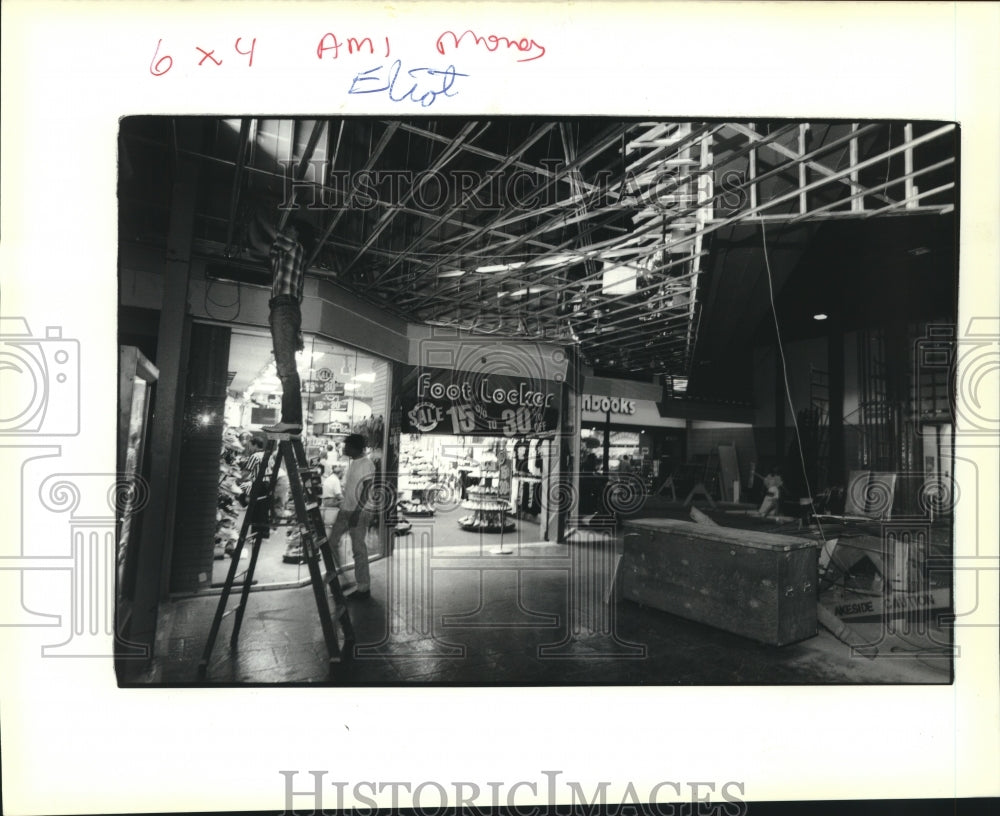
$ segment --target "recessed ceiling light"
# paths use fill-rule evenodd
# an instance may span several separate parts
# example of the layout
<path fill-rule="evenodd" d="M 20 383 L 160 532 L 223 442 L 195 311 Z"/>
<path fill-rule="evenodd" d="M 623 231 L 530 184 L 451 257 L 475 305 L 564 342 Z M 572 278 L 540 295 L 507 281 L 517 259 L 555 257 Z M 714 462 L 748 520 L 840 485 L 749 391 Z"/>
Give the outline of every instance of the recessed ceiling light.
<path fill-rule="evenodd" d="M 818 321 L 822 321 L 828 319 L 828 315 L 824 313 L 818 313 L 813 315 L 813 319 Z"/>

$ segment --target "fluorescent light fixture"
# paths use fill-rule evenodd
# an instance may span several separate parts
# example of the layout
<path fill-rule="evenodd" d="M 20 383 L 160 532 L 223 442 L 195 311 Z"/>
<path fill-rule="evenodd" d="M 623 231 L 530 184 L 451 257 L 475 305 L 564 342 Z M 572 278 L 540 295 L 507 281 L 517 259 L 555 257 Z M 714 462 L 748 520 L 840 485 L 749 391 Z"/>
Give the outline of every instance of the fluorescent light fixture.
<path fill-rule="evenodd" d="M 813 315 L 813 319 L 818 321 L 822 321 L 828 319 L 828 315 L 824 313 L 818 313 Z"/>
<path fill-rule="evenodd" d="M 374 372 L 369 372 L 365 373 L 360 373 L 355 375 L 354 380 L 355 382 L 368 383 L 372 383 L 376 380 L 376 376 Z"/>
<path fill-rule="evenodd" d="M 557 254 L 536 258 L 528 263 L 532 266 L 551 266 L 583 260 L 578 254 Z"/>
<path fill-rule="evenodd" d="M 541 292 L 550 290 L 553 287 L 543 284 L 529 286 L 508 292 L 498 292 L 498 298 L 506 297 L 519 298 L 531 292 Z"/>
<path fill-rule="evenodd" d="M 461 269 L 451 269 L 438 272 L 437 277 L 440 278 L 455 278 L 460 277 L 466 274 L 465 270 Z"/>
<path fill-rule="evenodd" d="M 476 273 L 488 273 L 508 271 L 517 269 L 525 266 L 525 262 L 511 262 L 513 263 L 488 265 L 476 268 Z"/>
<path fill-rule="evenodd" d="M 359 387 L 357 383 L 349 382 L 344 384 L 345 391 L 354 391 Z"/>

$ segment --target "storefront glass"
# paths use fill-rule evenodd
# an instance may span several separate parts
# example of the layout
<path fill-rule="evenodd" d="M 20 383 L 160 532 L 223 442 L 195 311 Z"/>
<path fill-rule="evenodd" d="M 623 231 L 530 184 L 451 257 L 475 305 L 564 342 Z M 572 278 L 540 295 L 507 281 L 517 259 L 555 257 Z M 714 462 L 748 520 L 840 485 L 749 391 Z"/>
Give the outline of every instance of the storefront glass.
<path fill-rule="evenodd" d="M 351 460 L 344 454 L 344 441 L 349 434 L 361 434 L 367 442 L 366 454 L 376 466 L 376 480 L 381 480 L 390 370 L 386 361 L 319 337 L 305 336 L 305 348 L 296 355 L 302 388 L 303 426 L 302 438 L 310 469 L 303 479 L 322 505 L 324 520 L 329 527 L 336 519 L 342 498 L 341 481 Z M 231 338 L 224 432 L 221 449 L 218 524 L 216 535 L 213 584 L 223 583 L 245 514 L 245 498 L 249 490 L 248 469 L 254 438 L 264 439 L 262 428 L 279 420 L 281 393 L 268 333 L 234 330 Z M 257 584 L 301 583 L 309 578 L 287 476 L 283 468 L 277 480 L 271 514 L 271 536 L 263 542 L 255 573 Z M 367 537 L 370 559 L 386 554 L 386 508 L 380 508 L 373 514 Z M 348 535 L 334 545 L 338 565 L 348 570 L 354 562 Z M 249 562 L 247 550 L 242 557 Z"/>
<path fill-rule="evenodd" d="M 516 540 L 537 541 L 543 537 L 542 486 L 546 478 L 550 439 L 461 436 L 434 434 L 406 434 L 402 437 L 398 486 L 400 516 L 405 525 L 433 523 L 435 547 L 475 543 L 477 539 L 465 533 L 516 533 Z"/>

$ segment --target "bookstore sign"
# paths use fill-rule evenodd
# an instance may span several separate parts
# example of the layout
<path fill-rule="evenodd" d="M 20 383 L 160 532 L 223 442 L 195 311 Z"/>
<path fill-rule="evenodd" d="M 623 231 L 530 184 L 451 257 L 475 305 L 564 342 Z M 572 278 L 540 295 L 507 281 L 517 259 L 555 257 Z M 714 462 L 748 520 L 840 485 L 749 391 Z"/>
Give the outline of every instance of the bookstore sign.
<path fill-rule="evenodd" d="M 626 415 L 632 415 L 636 413 L 636 400 L 616 397 L 612 398 L 592 395 L 584 395 L 582 399 L 582 410 L 607 414 Z"/>

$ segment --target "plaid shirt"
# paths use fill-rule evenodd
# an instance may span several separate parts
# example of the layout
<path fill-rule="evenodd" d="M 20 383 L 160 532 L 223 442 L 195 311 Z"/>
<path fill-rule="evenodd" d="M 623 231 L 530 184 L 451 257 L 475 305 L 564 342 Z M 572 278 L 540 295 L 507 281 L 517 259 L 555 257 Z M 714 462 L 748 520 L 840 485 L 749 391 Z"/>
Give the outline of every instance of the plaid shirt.
<path fill-rule="evenodd" d="M 270 262 L 272 273 L 272 298 L 281 295 L 293 295 L 297 301 L 301 302 L 303 289 L 305 266 L 306 259 L 303 246 L 297 241 L 292 239 L 285 233 L 279 233 L 276 237 L 270 251 Z"/>

